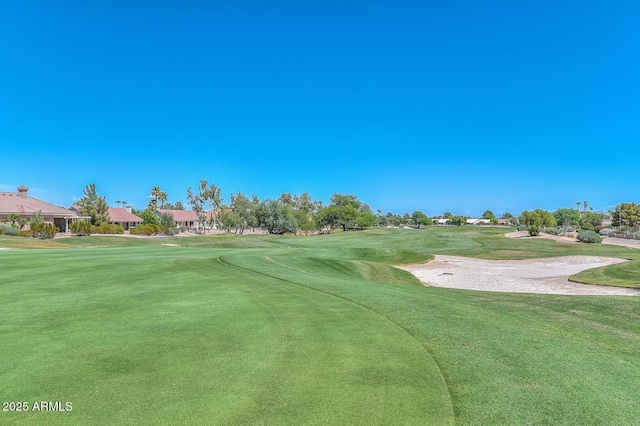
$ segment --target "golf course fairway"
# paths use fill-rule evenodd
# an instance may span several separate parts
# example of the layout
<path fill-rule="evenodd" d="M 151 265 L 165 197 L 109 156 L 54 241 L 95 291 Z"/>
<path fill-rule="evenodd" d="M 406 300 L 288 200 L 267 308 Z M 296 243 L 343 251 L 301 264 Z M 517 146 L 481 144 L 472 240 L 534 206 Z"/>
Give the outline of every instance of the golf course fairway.
<path fill-rule="evenodd" d="M 500 229 L 463 227 L 419 230 L 384 230 L 305 237 L 261 236 L 217 236 L 145 239 L 118 237 L 86 237 L 55 240 L 53 248 L 28 249 L 18 237 L 0 237 L 0 252 L 2 308 L 0 312 L 0 386 L 3 402 L 27 403 L 28 410 L 0 412 L 0 423 L 61 425 L 110 424 L 390 424 L 446 425 L 451 424 L 635 424 L 640 416 L 640 299 L 631 297 L 567 296 L 478 292 L 425 287 L 414 276 L 391 265 L 424 262 L 436 253 L 489 258 L 524 258 L 587 254 L 630 259 L 627 263 L 584 274 L 582 281 L 603 284 L 612 276 L 616 285 L 635 287 L 640 253 L 623 247 L 561 244 L 545 240 L 515 241 L 504 238 Z M 40 401 L 72 403 L 72 410 L 46 411 L 32 409 Z"/>

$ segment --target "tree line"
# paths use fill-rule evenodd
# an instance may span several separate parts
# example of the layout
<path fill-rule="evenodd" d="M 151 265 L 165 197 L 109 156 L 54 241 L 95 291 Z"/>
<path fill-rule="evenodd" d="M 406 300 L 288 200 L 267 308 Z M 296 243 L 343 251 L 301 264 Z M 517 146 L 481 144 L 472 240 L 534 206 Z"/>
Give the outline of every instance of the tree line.
<path fill-rule="evenodd" d="M 314 200 L 307 192 L 300 194 L 283 193 L 276 199 L 261 199 L 253 193 L 250 198 L 241 192 L 230 195 L 228 204 L 223 203 L 221 188 L 207 180 L 201 180 L 195 189 L 190 186 L 186 192 L 188 203 L 197 216 L 199 224 L 206 224 L 201 231 L 206 232 L 207 227 L 242 234 L 247 230 L 263 229 L 272 234 L 326 232 L 364 229 L 375 226 L 412 226 L 418 228 L 436 223 L 440 219 L 446 219 L 449 225 L 464 225 L 469 217 L 445 212 L 441 216 L 429 217 L 421 211 L 400 215 L 389 212 L 384 215 L 379 209 L 374 213 L 368 204 L 352 194 L 334 193 L 326 206 L 322 201 Z M 562 208 L 552 212 L 540 209 L 523 211 L 518 217 L 506 211 L 500 218 L 512 226 L 525 225 L 532 235 L 537 235 L 543 227 L 572 226 L 585 230 L 598 230 L 606 214 L 594 211 L 586 201 L 576 203 L 578 208 Z M 150 189 L 150 201 L 144 210 L 131 210 L 143 220 L 143 224 L 157 224 L 170 227 L 176 226 L 170 213 L 158 213 L 158 209 L 181 210 L 185 208 L 181 201 L 170 203 L 168 195 L 158 185 Z M 88 184 L 83 192 L 83 197 L 76 202 L 82 214 L 89 217 L 92 224 L 98 226 L 108 223 L 108 205 L 105 198 L 97 194 L 95 184 Z M 632 228 L 640 223 L 640 205 L 636 203 L 620 203 L 610 214 L 614 225 L 623 228 Z M 481 217 L 491 224 L 498 224 L 498 217 L 490 210 L 486 210 Z M 118 199 L 118 205 L 127 203 Z"/>

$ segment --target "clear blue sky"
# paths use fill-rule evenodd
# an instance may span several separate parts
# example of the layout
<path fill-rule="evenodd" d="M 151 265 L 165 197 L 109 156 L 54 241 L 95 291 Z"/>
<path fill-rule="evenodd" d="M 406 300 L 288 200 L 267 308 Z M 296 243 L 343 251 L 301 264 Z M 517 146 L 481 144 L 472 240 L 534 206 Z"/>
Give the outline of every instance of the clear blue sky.
<path fill-rule="evenodd" d="M 448 210 L 458 214 L 478 215 L 488 208 L 497 213 L 536 208 L 556 209 L 586 200 L 599 211 L 622 201 L 638 201 L 640 128 L 640 2 L 634 1 L 325 1 L 321 2 L 279 1 L 183 2 L 169 1 L 3 1 L 0 23 L 0 190 L 14 190 L 20 183 L 31 187 L 33 195 L 58 204 L 70 205 L 90 182 L 114 205 L 119 198 L 143 209 L 151 186 L 162 186 L 171 201 L 186 201 L 186 188 L 205 178 L 221 187 L 226 202 L 235 191 L 267 198 L 286 192 L 307 192 L 325 202 L 333 192 L 355 193 L 374 209 L 399 213 L 420 209 L 432 216 Z"/>

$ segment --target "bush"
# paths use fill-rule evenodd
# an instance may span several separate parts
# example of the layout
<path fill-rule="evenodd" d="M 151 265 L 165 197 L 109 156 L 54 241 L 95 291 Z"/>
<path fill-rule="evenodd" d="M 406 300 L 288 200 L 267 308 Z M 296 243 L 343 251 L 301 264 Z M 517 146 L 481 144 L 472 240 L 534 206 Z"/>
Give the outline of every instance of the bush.
<path fill-rule="evenodd" d="M 77 220 L 72 222 L 69 227 L 71 231 L 75 234 L 79 236 L 84 236 L 89 235 L 93 232 L 93 227 L 90 222 Z"/>
<path fill-rule="evenodd" d="M 517 225 L 517 231 L 522 231 L 527 230 L 527 227 L 525 225 L 521 224 Z"/>
<path fill-rule="evenodd" d="M 608 236 L 613 233 L 615 233 L 615 230 L 608 228 L 603 228 L 605 229 L 601 229 L 599 232 L 600 235 Z"/>
<path fill-rule="evenodd" d="M 104 224 L 102 225 L 93 227 L 93 233 L 98 234 L 122 234 L 124 233 L 124 229 L 122 226 L 114 224 Z"/>
<path fill-rule="evenodd" d="M 169 228 L 169 234 L 173 236 L 178 234 L 180 231 L 180 229 L 176 227 L 173 227 Z"/>
<path fill-rule="evenodd" d="M 33 232 L 30 230 L 20 230 L 18 234 L 19 237 L 26 237 L 30 238 L 33 237 Z"/>
<path fill-rule="evenodd" d="M 545 228 L 544 227 L 543 232 L 553 235 L 560 235 L 562 232 L 562 230 L 557 228 Z"/>
<path fill-rule="evenodd" d="M 19 232 L 19 229 L 13 226 L 7 224 L 4 224 L 0 225 L 0 235 L 5 234 L 11 236 L 17 236 Z"/>
<path fill-rule="evenodd" d="M 180 232 L 185 232 L 189 229 L 185 226 L 180 226 Z"/>
<path fill-rule="evenodd" d="M 30 225 L 32 233 L 34 238 L 43 239 L 52 239 L 59 230 L 54 224 L 48 223 L 35 222 Z"/>
<path fill-rule="evenodd" d="M 602 238 L 597 232 L 593 231 L 583 231 L 579 233 L 578 234 L 577 239 L 580 241 L 584 243 L 595 243 L 597 244 L 602 242 Z"/>

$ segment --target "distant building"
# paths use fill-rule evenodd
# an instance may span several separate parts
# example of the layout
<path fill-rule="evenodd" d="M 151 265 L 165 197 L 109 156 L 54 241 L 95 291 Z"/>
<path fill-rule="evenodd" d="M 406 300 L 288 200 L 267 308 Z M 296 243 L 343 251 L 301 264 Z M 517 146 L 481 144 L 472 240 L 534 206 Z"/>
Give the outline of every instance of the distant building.
<path fill-rule="evenodd" d="M 196 212 L 191 210 L 175 210 L 163 209 L 159 209 L 155 212 L 159 214 L 161 213 L 172 215 L 174 222 L 176 222 L 177 226 L 180 227 L 194 228 L 198 221 L 198 217 Z"/>
<path fill-rule="evenodd" d="M 125 230 L 129 230 L 143 222 L 141 218 L 136 215 L 132 213 L 132 209 L 131 206 L 127 206 L 124 208 L 114 208 L 110 207 L 108 212 L 109 216 L 109 223 L 118 225 L 122 226 Z"/>
<path fill-rule="evenodd" d="M 468 218 L 470 219 L 466 219 L 466 224 L 471 225 L 487 225 L 491 224 L 491 220 L 490 219 L 478 218 Z"/>
<path fill-rule="evenodd" d="M 441 219 L 437 219 L 437 224 L 440 225 L 447 225 L 450 220 L 451 219 L 445 218 L 439 218 Z"/>
<path fill-rule="evenodd" d="M 74 211 L 39 200 L 28 195 L 29 188 L 25 186 L 21 186 L 17 188 L 18 193 L 8 192 L 0 192 L 0 220 L 7 219 L 9 215 L 16 214 L 26 223 L 32 218 L 34 214 L 41 213 L 45 222 L 53 224 L 62 232 L 68 232 L 70 221 L 79 216 Z"/>

